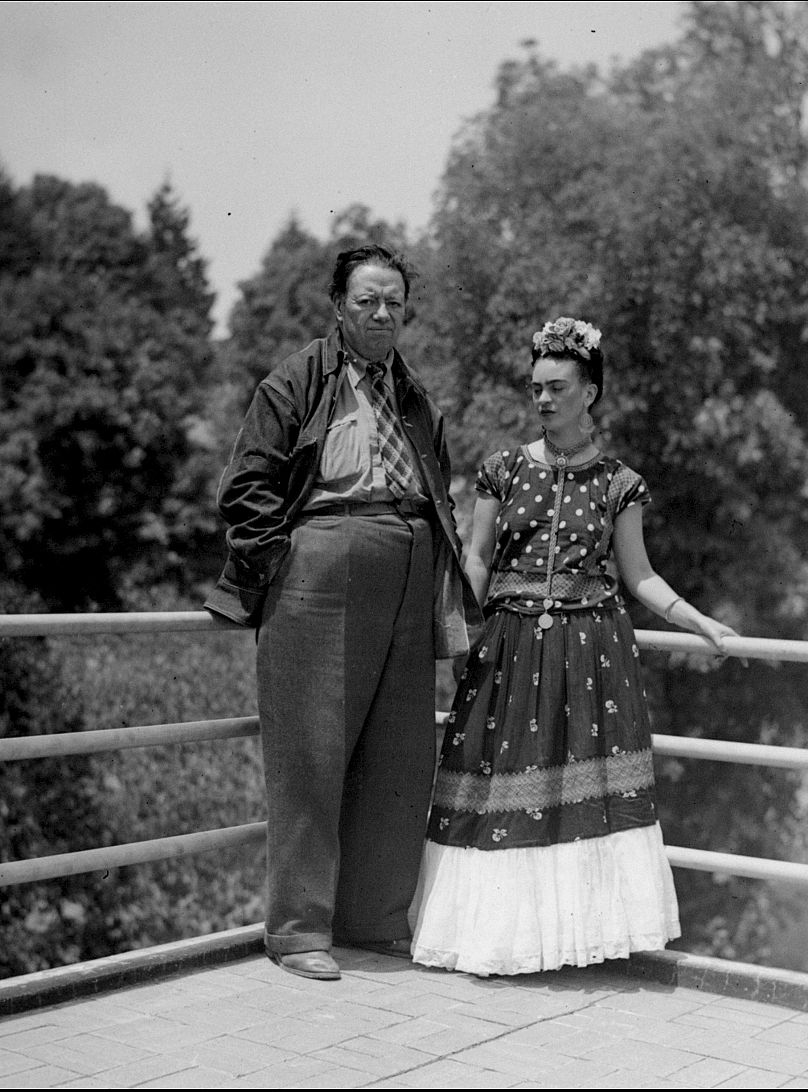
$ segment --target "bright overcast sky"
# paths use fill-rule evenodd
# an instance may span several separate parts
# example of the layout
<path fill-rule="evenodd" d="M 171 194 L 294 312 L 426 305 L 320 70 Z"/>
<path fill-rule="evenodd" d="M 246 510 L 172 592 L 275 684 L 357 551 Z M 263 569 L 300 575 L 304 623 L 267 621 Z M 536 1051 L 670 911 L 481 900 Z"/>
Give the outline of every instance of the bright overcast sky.
<path fill-rule="evenodd" d="M 683 4 L 671 2 L 543 2 L 468 3 L 372 2 L 177 3 L 15 2 L 0 4 L 0 162 L 17 186 L 29 183 L 35 173 L 49 173 L 74 182 L 95 181 L 106 188 L 112 201 L 133 211 L 141 225 L 147 199 L 167 177 L 191 212 L 193 235 L 208 263 L 221 333 L 239 282 L 255 273 L 270 242 L 293 211 L 318 237 L 327 234 L 332 211 L 363 202 L 377 215 L 415 227 L 425 226 L 452 137 L 465 119 L 491 104 L 494 74 L 502 60 L 520 55 L 519 42 L 536 38 L 541 55 L 564 66 L 592 62 L 605 66 L 677 37 Z"/>

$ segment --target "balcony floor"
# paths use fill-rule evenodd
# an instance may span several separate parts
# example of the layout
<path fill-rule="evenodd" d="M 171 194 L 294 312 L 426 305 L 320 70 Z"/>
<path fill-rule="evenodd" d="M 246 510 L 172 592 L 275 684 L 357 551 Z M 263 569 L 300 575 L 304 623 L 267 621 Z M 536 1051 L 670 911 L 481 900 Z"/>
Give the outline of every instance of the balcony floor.
<path fill-rule="evenodd" d="M 339 982 L 314 982 L 291 976 L 258 955 L 0 1019 L 0 1087 L 70 1088 L 808 1088 L 808 1013 L 775 1005 L 634 979 L 604 967 L 488 980 L 416 967 L 407 962 L 357 951 L 336 950 L 344 975 Z"/>

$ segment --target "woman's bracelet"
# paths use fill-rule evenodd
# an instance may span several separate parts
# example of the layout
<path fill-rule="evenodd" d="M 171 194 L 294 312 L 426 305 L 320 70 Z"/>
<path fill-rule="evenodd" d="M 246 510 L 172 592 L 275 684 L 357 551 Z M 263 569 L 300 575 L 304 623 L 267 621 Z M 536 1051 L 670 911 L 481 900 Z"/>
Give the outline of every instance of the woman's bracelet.
<path fill-rule="evenodd" d="M 674 608 L 679 602 L 684 602 L 683 597 L 677 595 L 671 602 L 666 609 L 664 615 L 664 619 L 666 623 L 671 623 L 671 615 Z"/>

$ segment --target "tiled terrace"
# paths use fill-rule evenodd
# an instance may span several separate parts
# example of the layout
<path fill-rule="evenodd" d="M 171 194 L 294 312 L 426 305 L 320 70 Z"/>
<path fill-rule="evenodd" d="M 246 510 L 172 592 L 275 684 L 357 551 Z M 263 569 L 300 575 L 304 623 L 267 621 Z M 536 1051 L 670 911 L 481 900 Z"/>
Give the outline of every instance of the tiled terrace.
<path fill-rule="evenodd" d="M 315 982 L 291 976 L 253 953 L 220 965 L 180 970 L 167 977 L 141 977 L 141 982 L 0 1018 L 0 1087 L 70 1088 L 804 1088 L 808 1087 L 808 1013 L 797 1008 L 630 977 L 617 965 L 518 977 L 483 979 L 417 967 L 407 962 L 358 951 L 337 950 L 344 976 L 340 982 Z M 792 998 L 808 999 L 808 976 L 791 976 Z M 740 992 L 762 994 L 753 975 Z M 706 973 L 700 980 L 716 988 L 721 978 Z"/>

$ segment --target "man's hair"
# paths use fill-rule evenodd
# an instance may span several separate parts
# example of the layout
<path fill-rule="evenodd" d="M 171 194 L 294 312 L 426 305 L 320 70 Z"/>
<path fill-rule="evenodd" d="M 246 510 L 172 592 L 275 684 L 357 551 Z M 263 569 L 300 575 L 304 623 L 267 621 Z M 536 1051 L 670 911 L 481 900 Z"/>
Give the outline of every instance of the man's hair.
<path fill-rule="evenodd" d="M 351 275 L 358 268 L 364 265 L 374 265 L 393 269 L 400 274 L 404 282 L 405 300 L 409 297 L 410 284 L 416 273 L 403 255 L 378 244 L 370 244 L 344 251 L 338 254 L 329 286 L 329 296 L 334 303 L 345 297 Z"/>

